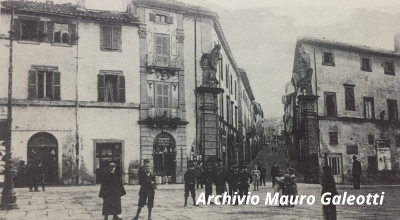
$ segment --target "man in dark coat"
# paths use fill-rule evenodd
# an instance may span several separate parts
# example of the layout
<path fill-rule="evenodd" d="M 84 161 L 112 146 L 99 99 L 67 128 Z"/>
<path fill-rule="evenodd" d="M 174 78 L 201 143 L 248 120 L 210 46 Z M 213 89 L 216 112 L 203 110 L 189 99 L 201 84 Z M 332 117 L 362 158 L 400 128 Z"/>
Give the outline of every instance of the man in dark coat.
<path fill-rule="evenodd" d="M 271 168 L 271 172 L 270 174 L 272 178 L 272 187 L 275 187 L 276 182 L 275 179 L 276 181 L 275 177 L 277 177 L 278 171 L 280 168 L 278 167 L 276 162 L 274 162 L 273 166 Z"/>
<path fill-rule="evenodd" d="M 216 187 L 216 196 L 219 195 L 221 195 L 222 196 L 226 189 L 227 173 L 226 169 L 222 165 L 222 161 L 221 159 L 217 159 L 216 162 L 216 166 L 213 173 L 213 181 Z M 222 198 L 221 196 L 221 200 L 222 202 Z"/>
<path fill-rule="evenodd" d="M 141 178 L 145 173 L 145 168 L 149 163 L 150 161 L 148 159 L 144 159 L 143 161 L 143 165 L 140 167 L 138 171 L 139 185 L 141 185 Z"/>
<path fill-rule="evenodd" d="M 353 156 L 353 165 L 352 169 L 353 181 L 353 185 L 354 189 L 360 189 L 360 178 L 362 171 L 361 167 L 361 163 L 358 161 L 356 156 Z"/>
<path fill-rule="evenodd" d="M 26 176 L 27 168 L 25 164 L 25 161 L 21 160 L 18 167 L 17 171 L 17 175 L 14 179 L 15 181 L 14 185 L 16 186 L 14 187 L 25 187 L 26 183 Z"/>
<path fill-rule="evenodd" d="M 36 166 L 33 165 L 31 161 L 28 161 L 27 170 L 27 180 L 29 188 L 29 191 L 32 192 L 33 190 L 38 191 L 38 185 L 37 178 L 36 178 L 38 170 L 37 170 Z"/>
<path fill-rule="evenodd" d="M 205 170 L 203 173 L 203 178 L 205 186 L 205 196 L 207 202 L 209 197 L 212 193 L 212 185 L 213 181 L 212 170 L 210 165 L 206 165 Z"/>
<path fill-rule="evenodd" d="M 201 162 L 200 162 L 195 166 L 194 171 L 197 182 L 197 189 L 199 189 L 199 185 L 200 185 L 202 189 L 203 187 L 203 180 L 202 173 L 203 175 L 203 170 Z"/>
<path fill-rule="evenodd" d="M 230 169 L 227 174 L 228 178 L 227 178 L 229 190 L 229 195 L 232 196 L 233 196 L 234 192 L 237 192 L 238 187 L 237 184 L 238 166 L 234 165 Z"/>
<path fill-rule="evenodd" d="M 146 200 L 147 201 L 148 211 L 148 219 L 151 219 L 151 215 L 152 209 L 154 206 L 154 200 L 155 190 L 157 187 L 155 180 L 155 178 L 151 173 L 151 166 L 149 165 L 144 166 L 145 172 L 142 176 L 141 182 L 140 184 L 141 186 L 139 192 L 139 198 L 138 207 L 136 215 L 133 219 L 134 220 L 138 220 L 141 210 L 146 204 Z"/>
<path fill-rule="evenodd" d="M 247 166 L 243 164 L 241 172 L 238 175 L 238 179 L 239 179 L 238 183 L 239 189 L 239 194 L 240 198 L 246 197 L 248 194 L 248 192 L 250 185 L 253 181 L 253 179 L 250 173 L 247 172 Z M 246 198 L 243 200 L 246 201 Z"/>
<path fill-rule="evenodd" d="M 100 190 L 99 197 L 103 198 L 103 205 L 102 214 L 105 215 L 104 220 L 108 220 L 108 215 L 113 215 L 113 220 L 117 220 L 119 219 L 117 215 L 122 213 L 121 204 L 121 197 L 126 194 L 126 193 L 119 176 L 116 174 L 115 170 L 116 164 L 112 162 L 109 165 L 109 170 L 103 177 Z"/>
<path fill-rule="evenodd" d="M 184 193 L 185 201 L 184 205 L 186 208 L 187 204 L 187 200 L 189 196 L 189 191 L 193 200 L 193 204 L 194 206 L 198 206 L 196 203 L 195 196 L 196 198 L 195 187 L 195 183 L 196 179 L 195 175 L 194 166 L 192 165 L 188 167 L 188 171 L 184 174 L 185 187 L 184 185 L 185 191 L 185 195 Z"/>
<path fill-rule="evenodd" d="M 260 170 L 261 175 L 260 176 L 260 186 L 264 186 L 263 185 L 265 186 L 265 180 L 267 173 L 267 169 L 263 166 L 265 165 L 260 164 L 259 168 Z"/>

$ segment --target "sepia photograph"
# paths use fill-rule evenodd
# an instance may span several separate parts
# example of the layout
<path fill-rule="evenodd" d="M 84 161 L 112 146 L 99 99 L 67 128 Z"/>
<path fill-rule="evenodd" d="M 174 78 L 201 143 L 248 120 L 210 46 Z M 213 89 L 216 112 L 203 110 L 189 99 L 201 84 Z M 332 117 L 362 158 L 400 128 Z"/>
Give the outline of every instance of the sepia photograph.
<path fill-rule="evenodd" d="M 103 220 L 170 220 L 249 219 L 354 220 L 399 219 L 400 209 L 397 204 L 400 193 L 400 121 L 399 117 L 400 83 L 400 2 L 393 0 L 341 0 L 333 1 L 311 0 L 59 0 L 0 0 L 0 220 L 36 219 Z"/>

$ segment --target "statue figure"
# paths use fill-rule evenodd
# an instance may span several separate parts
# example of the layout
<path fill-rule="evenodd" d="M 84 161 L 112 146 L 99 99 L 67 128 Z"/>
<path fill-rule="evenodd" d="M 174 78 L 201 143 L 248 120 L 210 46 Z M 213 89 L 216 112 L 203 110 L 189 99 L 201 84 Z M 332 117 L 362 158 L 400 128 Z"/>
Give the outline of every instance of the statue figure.
<path fill-rule="evenodd" d="M 213 49 L 212 49 L 211 53 L 207 53 L 203 54 L 203 55 L 200 62 L 201 63 L 201 67 L 203 70 L 203 78 L 206 78 L 203 80 L 203 84 L 214 86 L 214 85 L 219 83 L 216 77 L 218 62 L 219 64 L 220 52 L 221 46 L 217 43 Z"/>
<path fill-rule="evenodd" d="M 313 69 L 308 67 L 307 63 L 304 59 L 300 59 L 298 63 L 298 74 L 300 78 L 300 79 L 297 86 L 301 92 L 302 91 L 304 90 L 305 94 L 308 95 L 312 94 L 312 86 L 311 84 Z"/>

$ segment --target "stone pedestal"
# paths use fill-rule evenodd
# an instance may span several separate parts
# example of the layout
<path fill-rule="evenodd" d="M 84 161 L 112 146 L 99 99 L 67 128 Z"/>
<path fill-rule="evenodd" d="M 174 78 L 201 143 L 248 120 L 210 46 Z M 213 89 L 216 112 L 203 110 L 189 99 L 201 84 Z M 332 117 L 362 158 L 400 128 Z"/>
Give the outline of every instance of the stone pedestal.
<path fill-rule="evenodd" d="M 318 96 L 312 95 L 300 95 L 298 97 L 299 105 L 301 113 L 302 121 L 302 128 L 304 129 L 303 144 L 301 151 L 302 170 L 304 175 L 304 181 L 307 183 L 319 183 L 319 161 L 318 157 L 319 153 L 319 140 L 318 123 L 316 109 L 315 107 Z"/>
<path fill-rule="evenodd" d="M 208 164 L 213 165 L 216 159 L 220 157 L 219 123 L 218 108 L 218 95 L 224 92 L 224 90 L 220 88 L 208 87 L 198 87 L 197 92 L 198 106 L 200 115 L 199 119 L 199 125 L 200 147 L 200 151 L 202 156 L 202 160 L 203 164 Z"/>

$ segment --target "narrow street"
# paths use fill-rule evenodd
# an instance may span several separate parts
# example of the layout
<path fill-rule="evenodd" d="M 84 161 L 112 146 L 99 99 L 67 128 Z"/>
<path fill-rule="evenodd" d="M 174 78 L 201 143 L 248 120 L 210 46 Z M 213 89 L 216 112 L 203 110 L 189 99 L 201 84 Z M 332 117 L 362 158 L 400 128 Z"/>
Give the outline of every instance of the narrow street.
<path fill-rule="evenodd" d="M 152 219 L 184 220 L 189 219 L 197 220 L 208 219 L 309 219 L 322 219 L 322 210 L 320 200 L 320 185 L 298 184 L 300 195 L 314 195 L 317 201 L 312 205 L 303 204 L 292 208 L 284 208 L 276 206 L 268 206 L 264 205 L 266 193 L 274 193 L 269 181 L 266 186 L 260 187 L 260 191 L 249 191 L 254 195 L 258 195 L 260 199 L 259 205 L 244 205 L 240 206 L 202 205 L 198 207 L 193 206 L 183 207 L 183 185 L 178 184 L 174 185 L 160 185 L 156 192 L 155 203 Z M 101 214 L 102 206 L 102 201 L 98 196 L 99 185 L 94 186 L 62 187 L 47 187 L 46 192 L 27 192 L 29 189 L 16 189 L 18 196 L 18 203 L 20 210 L 0 211 L 0 219 L 104 219 Z M 397 219 L 400 213 L 397 203 L 397 196 L 400 192 L 400 187 L 387 187 L 383 188 L 375 187 L 367 187 L 360 190 L 354 190 L 349 186 L 338 186 L 341 196 L 345 190 L 348 194 L 359 195 L 364 195 L 385 192 L 384 202 L 382 206 L 369 205 L 346 205 L 337 207 L 338 219 Z M 122 198 L 122 214 L 119 216 L 125 219 L 132 219 L 136 212 L 138 197 L 138 186 L 126 185 L 127 195 Z M 143 208 L 140 219 L 147 219 L 147 209 Z M 202 189 L 196 190 L 197 196 L 205 190 Z"/>

